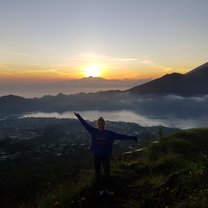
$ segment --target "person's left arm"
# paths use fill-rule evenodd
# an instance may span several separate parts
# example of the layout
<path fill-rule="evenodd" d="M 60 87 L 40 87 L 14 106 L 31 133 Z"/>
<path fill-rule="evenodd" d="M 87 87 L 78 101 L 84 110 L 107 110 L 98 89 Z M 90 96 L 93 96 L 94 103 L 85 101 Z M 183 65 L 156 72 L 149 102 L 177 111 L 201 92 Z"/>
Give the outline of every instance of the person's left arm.
<path fill-rule="evenodd" d="M 117 132 L 109 131 L 110 137 L 114 139 L 115 140 L 132 140 L 136 142 L 137 142 L 137 137 L 136 136 L 132 136 L 118 133 Z"/>

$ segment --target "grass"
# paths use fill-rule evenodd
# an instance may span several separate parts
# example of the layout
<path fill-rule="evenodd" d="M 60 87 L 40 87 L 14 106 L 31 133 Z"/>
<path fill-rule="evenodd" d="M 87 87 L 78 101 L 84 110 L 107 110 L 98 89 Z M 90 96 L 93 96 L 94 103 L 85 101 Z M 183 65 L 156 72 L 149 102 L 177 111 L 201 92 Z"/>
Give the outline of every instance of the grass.
<path fill-rule="evenodd" d="M 133 158 L 120 161 L 116 164 L 112 163 L 112 188 L 115 193 L 113 197 L 105 197 L 101 198 L 96 195 L 95 188 L 93 181 L 93 172 L 81 172 L 76 183 L 73 188 L 69 188 L 65 183 L 53 190 L 48 192 L 45 196 L 41 197 L 38 203 L 38 208 L 52 208 L 57 201 L 61 208 L 95 207 L 106 208 L 104 207 L 121 208 L 159 208 L 163 207 L 174 208 L 207 208 L 208 197 L 208 129 L 184 130 L 167 137 L 161 138 L 159 142 L 152 144 L 141 154 L 137 155 L 135 154 Z"/>

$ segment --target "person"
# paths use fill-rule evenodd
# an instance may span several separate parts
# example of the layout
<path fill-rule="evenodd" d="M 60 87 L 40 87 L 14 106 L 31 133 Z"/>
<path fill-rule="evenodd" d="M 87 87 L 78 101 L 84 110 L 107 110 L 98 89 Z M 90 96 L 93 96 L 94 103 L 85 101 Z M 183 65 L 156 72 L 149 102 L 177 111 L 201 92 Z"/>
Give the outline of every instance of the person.
<path fill-rule="evenodd" d="M 116 140 L 132 140 L 137 141 L 137 137 L 135 136 L 131 136 L 117 133 L 110 130 L 106 130 L 105 127 L 105 120 L 101 117 L 97 120 L 97 124 L 98 128 L 96 128 L 92 126 L 87 122 L 83 119 L 79 113 L 76 112 L 74 113 L 84 127 L 91 135 L 91 151 L 93 154 L 94 159 L 95 175 L 96 183 L 99 195 L 102 195 L 106 193 L 108 195 L 113 195 L 113 193 L 110 189 L 110 157 L 112 153 L 113 141 Z M 101 178 L 101 165 L 103 167 L 104 173 L 104 177 L 102 182 Z"/>

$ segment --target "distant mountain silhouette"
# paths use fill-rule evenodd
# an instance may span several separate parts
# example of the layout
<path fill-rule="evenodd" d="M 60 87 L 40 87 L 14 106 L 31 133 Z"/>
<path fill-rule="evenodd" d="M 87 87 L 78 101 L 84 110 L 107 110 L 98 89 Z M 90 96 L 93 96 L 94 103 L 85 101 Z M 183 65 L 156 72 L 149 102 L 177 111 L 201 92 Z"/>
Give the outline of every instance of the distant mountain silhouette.
<path fill-rule="evenodd" d="M 131 96 L 131 94 L 142 95 L 156 97 L 151 95 L 168 95 L 172 94 L 184 96 L 202 96 L 208 94 L 208 63 L 207 63 L 185 74 L 174 73 L 166 75 L 160 78 L 141 85 L 137 86 L 126 91 L 115 90 L 101 91 L 94 93 L 82 93 L 66 95 L 67 94 L 60 93 L 55 96 L 48 95 L 38 98 L 25 98 L 13 95 L 4 96 L 0 97 L 0 116 L 6 114 L 16 114 L 30 112 L 36 112 L 40 111 L 45 112 L 57 112 L 76 111 L 95 110 L 100 111 L 105 110 L 105 111 L 129 109 L 137 109 L 137 104 L 135 104 L 135 96 Z M 147 100 L 144 104 L 140 103 L 140 110 L 145 112 L 154 111 L 155 106 L 162 111 L 165 106 L 172 109 L 172 112 L 181 112 L 171 105 L 172 101 L 165 97 L 161 106 L 161 99 L 155 97 L 155 101 L 150 103 Z M 96 83 L 102 80 L 102 78 L 92 78 L 86 78 L 86 82 L 94 80 Z M 207 105 L 203 104 L 202 111 L 204 114 Z M 185 100 L 181 105 L 187 104 Z M 190 109 L 186 111 L 190 113 Z M 129 92 L 131 93 L 124 93 Z"/>
<path fill-rule="evenodd" d="M 105 109 L 111 109 L 111 103 L 107 102 L 107 101 L 112 99 L 117 93 L 123 93 L 118 90 L 111 90 L 109 91 L 102 91 L 94 93 L 84 93 L 72 94 L 68 95 L 61 93 L 59 93 L 55 96 L 50 95 L 46 95 L 40 98 L 24 98 L 19 96 L 13 95 L 4 96 L 0 97 L 0 116 L 6 114 L 14 113 L 15 114 L 30 112 L 36 112 L 40 111 L 45 112 L 63 112 L 71 110 L 102 110 L 105 106 Z"/>
<path fill-rule="evenodd" d="M 165 75 L 160 78 L 151 81 L 141 85 L 132 88 L 128 90 L 129 92 L 139 94 L 173 94 L 186 96 L 190 96 L 203 95 L 208 94 L 208 62 L 192 70 L 185 74 L 176 73 L 168 74 Z"/>
<path fill-rule="evenodd" d="M 61 82 L 59 82 L 60 85 L 64 85 L 69 87 L 73 87 L 94 88 L 109 88 L 107 89 L 113 88 L 111 89 L 116 88 L 118 89 L 126 87 L 127 90 L 130 86 L 134 86 L 139 83 L 141 84 L 145 83 L 148 81 L 150 81 L 150 79 L 133 80 L 129 79 L 117 80 L 119 79 L 107 79 L 100 77 L 95 77 L 89 76 L 91 77 L 86 77 L 79 79 Z"/>

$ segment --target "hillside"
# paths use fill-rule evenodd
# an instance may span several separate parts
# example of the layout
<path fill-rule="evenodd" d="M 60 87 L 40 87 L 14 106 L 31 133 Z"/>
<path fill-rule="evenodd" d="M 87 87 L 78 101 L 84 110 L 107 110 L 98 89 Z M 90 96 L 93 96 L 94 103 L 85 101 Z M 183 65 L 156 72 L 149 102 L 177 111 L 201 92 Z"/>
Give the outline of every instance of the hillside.
<path fill-rule="evenodd" d="M 133 93 L 140 94 L 172 94 L 186 96 L 193 96 L 204 95 L 208 94 L 208 63 L 206 63 L 192 70 L 185 74 L 181 74 L 177 73 L 167 74 L 159 78 L 138 86 L 132 88 L 126 91 Z"/>
<path fill-rule="evenodd" d="M 55 190 L 49 193 L 39 200 L 39 207 L 47 208 L 52 207 L 58 207 L 65 208 L 71 207 L 75 208 L 80 207 L 108 207 L 131 208 L 139 207 L 142 208 L 157 208 L 161 207 L 182 208 L 186 207 L 191 208 L 206 208 L 208 201 L 208 159 L 207 155 L 208 151 L 208 129 L 194 129 L 179 132 L 167 137 L 160 138 L 159 142 L 153 143 L 143 152 L 136 152 L 122 159 L 112 161 L 112 188 L 115 192 L 114 196 L 109 197 L 105 196 L 101 197 L 97 196 L 93 185 L 92 174 L 83 170 L 82 176 L 78 179 L 78 186 L 75 185 L 70 197 L 65 191 L 67 186 L 62 186 L 62 192 Z"/>
<path fill-rule="evenodd" d="M 25 207 L 30 208 L 37 208 L 39 203 L 41 207 L 49 206 L 46 204 L 50 203 L 53 208 L 53 200 L 57 200 L 57 197 L 61 197 L 65 201 L 64 197 L 67 197 L 66 202 L 74 196 L 74 192 L 77 193 L 82 188 L 84 184 L 91 183 L 91 177 L 93 174 L 93 163 L 92 156 L 89 150 L 90 146 L 90 136 L 82 126 L 78 120 L 72 119 L 42 118 L 17 118 L 13 117 L 0 120 L 0 198 L 0 208 L 21 208 Z M 113 157 L 118 157 L 123 152 L 129 151 L 140 148 L 155 139 L 159 135 L 159 131 L 164 135 L 168 135 L 179 130 L 160 126 L 144 127 L 134 123 L 120 122 L 113 122 L 107 121 L 108 129 L 125 134 L 134 135 L 138 136 L 138 142 L 130 141 L 115 141 L 113 149 Z M 92 122 L 92 126 L 96 125 Z"/>

